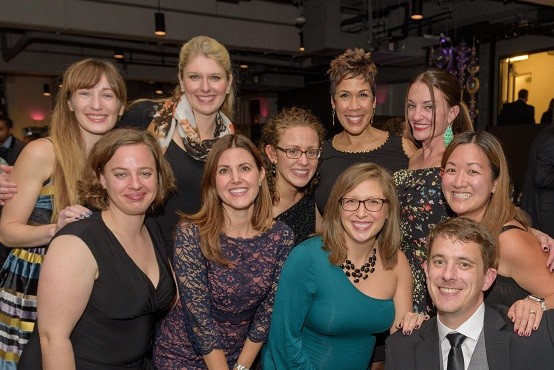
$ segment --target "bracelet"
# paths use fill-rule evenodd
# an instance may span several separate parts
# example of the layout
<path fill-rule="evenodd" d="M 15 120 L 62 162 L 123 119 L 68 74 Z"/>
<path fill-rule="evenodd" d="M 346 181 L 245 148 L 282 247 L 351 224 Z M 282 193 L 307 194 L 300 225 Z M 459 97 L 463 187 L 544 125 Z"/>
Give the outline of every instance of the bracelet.
<path fill-rule="evenodd" d="M 234 370 L 250 370 L 250 368 L 241 364 L 237 363 L 235 363 L 233 367 Z"/>
<path fill-rule="evenodd" d="M 534 295 L 528 295 L 525 299 L 531 300 L 540 304 L 542 311 L 546 311 L 547 309 L 546 303 L 544 298 L 539 297 Z"/>

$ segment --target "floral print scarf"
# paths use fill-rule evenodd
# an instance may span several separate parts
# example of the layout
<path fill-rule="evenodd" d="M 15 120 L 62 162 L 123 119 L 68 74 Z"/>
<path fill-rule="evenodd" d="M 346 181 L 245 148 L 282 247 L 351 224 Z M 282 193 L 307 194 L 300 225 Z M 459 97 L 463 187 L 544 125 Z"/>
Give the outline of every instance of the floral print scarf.
<path fill-rule="evenodd" d="M 216 116 L 216 123 L 213 139 L 201 140 L 192 109 L 186 97 L 183 95 L 177 98 L 171 98 L 159 104 L 148 129 L 158 140 L 164 153 L 171 142 L 176 128 L 182 140 L 187 153 L 197 160 L 204 162 L 212 146 L 220 137 L 234 133 L 234 127 L 230 120 L 220 110 Z"/>

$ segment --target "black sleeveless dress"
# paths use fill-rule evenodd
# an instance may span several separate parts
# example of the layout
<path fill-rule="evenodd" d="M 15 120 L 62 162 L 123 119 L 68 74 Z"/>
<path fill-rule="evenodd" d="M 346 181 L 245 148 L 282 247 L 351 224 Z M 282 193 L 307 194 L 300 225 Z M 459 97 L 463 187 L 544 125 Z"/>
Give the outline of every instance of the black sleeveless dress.
<path fill-rule="evenodd" d="M 84 241 L 91 251 L 98 265 L 99 277 L 95 280 L 89 300 L 81 318 L 76 325 L 70 337 L 73 348 L 77 369 L 154 369 L 148 357 L 153 341 L 155 321 L 172 306 L 176 292 L 176 288 L 172 275 L 159 228 L 153 220 L 147 219 L 145 223 L 153 242 L 160 275 L 158 286 L 154 287 L 151 281 L 127 254 L 115 236 L 104 223 L 99 212 L 94 214 L 90 219 L 83 220 L 67 225 L 57 235 L 74 235 Z M 24 349 L 18 369 L 41 369 L 41 352 L 37 329 L 40 324 L 40 316 L 34 333 Z"/>

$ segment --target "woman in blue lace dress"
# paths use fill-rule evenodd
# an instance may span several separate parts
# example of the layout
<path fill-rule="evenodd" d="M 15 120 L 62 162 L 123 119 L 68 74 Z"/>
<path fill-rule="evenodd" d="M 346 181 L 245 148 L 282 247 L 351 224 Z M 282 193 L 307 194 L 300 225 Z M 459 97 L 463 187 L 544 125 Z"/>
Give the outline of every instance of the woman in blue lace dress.
<path fill-rule="evenodd" d="M 176 230 L 174 264 L 180 298 L 163 322 L 156 338 L 154 350 L 154 362 L 158 369 L 187 369 L 226 368 L 249 369 L 267 337 L 278 277 L 285 259 L 293 245 L 293 234 L 290 228 L 281 222 L 273 220 L 272 205 L 260 153 L 248 139 L 240 135 L 226 135 L 216 142 L 208 155 L 202 185 L 202 209 L 194 215 L 184 215 Z"/>
<path fill-rule="evenodd" d="M 273 211 L 275 218 L 287 224 L 293 231 L 296 245 L 321 229 L 321 217 L 316 207 L 314 192 L 318 180 L 316 172 L 323 143 L 324 129 L 318 119 L 309 110 L 293 107 L 284 109 L 263 126 L 259 147 L 263 157 L 265 166 L 268 170 L 266 176 L 273 203 Z"/>

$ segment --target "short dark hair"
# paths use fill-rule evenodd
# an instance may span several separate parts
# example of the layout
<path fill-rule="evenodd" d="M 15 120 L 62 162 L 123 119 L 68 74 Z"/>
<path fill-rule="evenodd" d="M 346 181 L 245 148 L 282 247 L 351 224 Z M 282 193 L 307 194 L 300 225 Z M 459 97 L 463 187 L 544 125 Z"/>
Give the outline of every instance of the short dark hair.
<path fill-rule="evenodd" d="M 4 114 L 0 114 L 0 121 L 5 121 L 9 129 L 13 128 L 13 122 L 9 117 L 8 115 Z"/>
<path fill-rule="evenodd" d="M 473 242 L 477 244 L 481 247 L 481 253 L 484 264 L 484 269 L 485 273 L 489 268 L 498 268 L 499 260 L 499 253 L 496 239 L 492 235 L 486 227 L 475 221 L 464 217 L 455 217 L 441 222 L 435 226 L 428 236 L 426 245 L 427 249 L 427 259 L 430 259 L 433 244 L 438 237 L 447 237 L 465 243 Z"/>
<path fill-rule="evenodd" d="M 527 99 L 529 94 L 529 91 L 526 89 L 522 89 L 520 90 L 519 90 L 518 94 L 518 98 L 521 99 Z"/>

